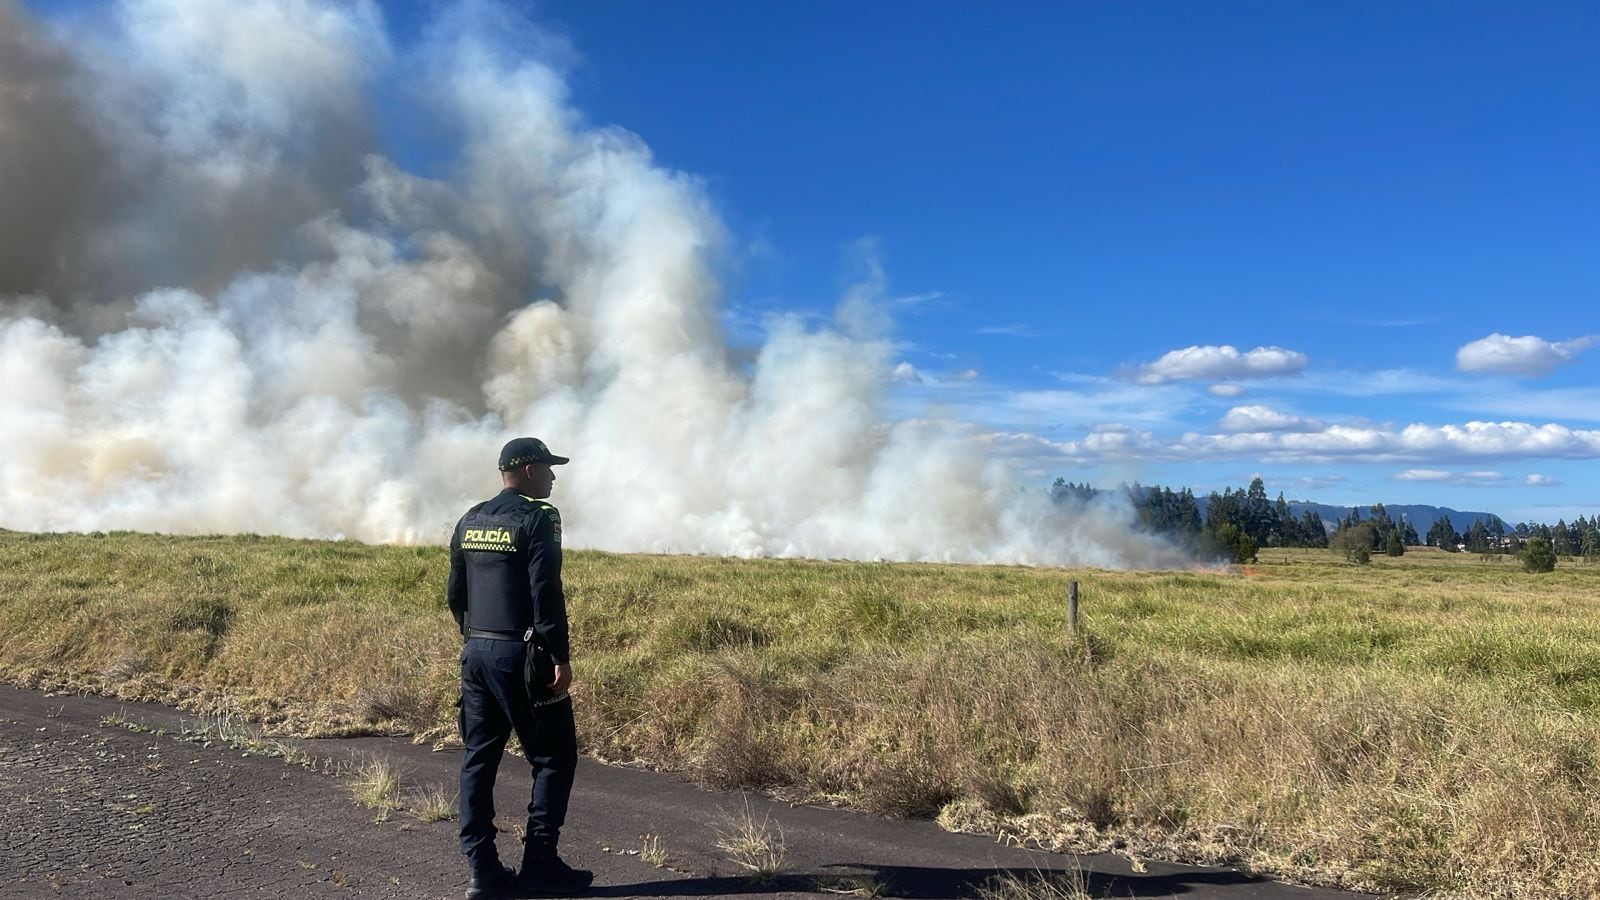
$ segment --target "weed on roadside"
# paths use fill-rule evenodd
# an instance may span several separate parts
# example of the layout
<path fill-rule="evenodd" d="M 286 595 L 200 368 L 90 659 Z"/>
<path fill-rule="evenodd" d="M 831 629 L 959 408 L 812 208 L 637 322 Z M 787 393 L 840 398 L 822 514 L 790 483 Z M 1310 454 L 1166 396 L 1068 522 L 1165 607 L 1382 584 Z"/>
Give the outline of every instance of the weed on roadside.
<path fill-rule="evenodd" d="M 786 854 L 786 845 L 783 830 L 764 813 L 757 819 L 746 797 L 740 810 L 723 810 L 714 826 L 717 836 L 716 846 L 727 854 L 730 861 L 747 871 L 752 879 L 758 882 L 770 882 L 783 873 Z"/>
<path fill-rule="evenodd" d="M 666 866 L 667 854 L 659 835 L 647 834 L 641 836 L 641 845 L 639 853 L 640 859 L 653 867 L 662 868 Z"/>
<path fill-rule="evenodd" d="M 458 814 L 458 794 L 441 784 L 437 784 L 411 792 L 408 798 L 407 806 L 417 819 L 424 822 L 431 822 L 453 820 Z"/>
<path fill-rule="evenodd" d="M 181 739 L 204 746 L 221 745 L 246 754 L 279 758 L 290 764 L 309 765 L 312 757 L 287 742 L 266 736 L 239 716 L 231 713 L 203 717 L 194 724 L 185 726 L 179 734 Z"/>
<path fill-rule="evenodd" d="M 116 713 L 103 716 L 98 723 L 103 727 L 119 727 L 137 733 L 141 733 L 151 731 L 148 727 L 132 720 L 126 715 L 125 711 L 120 710 Z"/>
<path fill-rule="evenodd" d="M 1022 876 L 1007 872 L 998 874 L 976 889 L 980 900 L 1092 900 L 1084 875 L 1079 869 L 1068 871 L 1037 872 Z"/>
<path fill-rule="evenodd" d="M 400 782 L 398 771 L 388 760 L 380 757 L 368 757 L 358 763 L 350 783 L 351 794 L 358 804 L 378 812 L 380 822 L 385 820 L 389 811 L 400 808 L 399 796 Z"/>

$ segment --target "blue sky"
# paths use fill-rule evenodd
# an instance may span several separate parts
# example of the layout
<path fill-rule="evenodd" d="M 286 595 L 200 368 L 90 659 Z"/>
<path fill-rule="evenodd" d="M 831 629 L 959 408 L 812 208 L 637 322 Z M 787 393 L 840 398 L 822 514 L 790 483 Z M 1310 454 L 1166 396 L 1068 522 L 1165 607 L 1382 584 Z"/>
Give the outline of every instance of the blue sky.
<path fill-rule="evenodd" d="M 1587 346 L 1600 318 L 1600 8 L 1591 3 L 1064 3 L 663 3 L 598 0 L 539 4 L 534 18 L 570 43 L 574 103 L 593 120 L 637 132 L 663 165 L 700 177 L 732 237 L 726 278 L 730 325 L 737 333 L 773 309 L 827 314 L 870 257 L 882 267 L 895 308 L 902 378 L 893 401 L 902 414 L 950 413 L 1016 436 L 1002 443 L 1030 472 L 1107 485 L 1123 479 L 1218 488 L 1260 475 L 1290 496 L 1332 503 L 1425 502 L 1550 521 L 1600 509 L 1600 349 Z M 411 11 L 391 10 L 403 31 Z"/>
<path fill-rule="evenodd" d="M 759 345 L 764 316 L 794 310 L 825 323 L 849 286 L 876 271 L 896 323 L 889 404 L 898 417 L 948 416 L 971 422 L 1031 479 L 1188 485 L 1202 492 L 1265 477 L 1271 492 L 1332 504 L 1431 503 L 1544 521 L 1600 510 L 1600 140 L 1600 6 L 1592 2 L 1038 3 L 553 0 L 519 6 L 537 26 L 528 53 L 562 61 L 574 105 L 592 122 L 636 133 L 661 165 L 696 179 L 728 232 L 721 266 L 727 328 L 735 344 Z M 447 141 L 398 94 L 380 127 L 388 154 L 417 172 L 449 164 Z M 382 5 L 396 47 L 411 45 L 444 3 Z M 76 16 L 96 2 L 31 2 L 44 15 Z"/>

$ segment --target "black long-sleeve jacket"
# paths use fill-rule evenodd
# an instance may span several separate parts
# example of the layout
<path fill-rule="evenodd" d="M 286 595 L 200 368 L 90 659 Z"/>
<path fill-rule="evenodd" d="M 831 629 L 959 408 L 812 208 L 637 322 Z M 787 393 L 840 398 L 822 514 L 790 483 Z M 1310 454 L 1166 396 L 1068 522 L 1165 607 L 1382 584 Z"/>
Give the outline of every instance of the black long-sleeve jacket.
<path fill-rule="evenodd" d="M 545 501 L 532 499 L 509 488 L 468 510 L 457 525 L 451 540 L 447 601 L 458 627 L 520 633 L 533 626 L 558 663 L 570 663 L 568 627 L 561 577 L 561 524 L 558 509 Z"/>

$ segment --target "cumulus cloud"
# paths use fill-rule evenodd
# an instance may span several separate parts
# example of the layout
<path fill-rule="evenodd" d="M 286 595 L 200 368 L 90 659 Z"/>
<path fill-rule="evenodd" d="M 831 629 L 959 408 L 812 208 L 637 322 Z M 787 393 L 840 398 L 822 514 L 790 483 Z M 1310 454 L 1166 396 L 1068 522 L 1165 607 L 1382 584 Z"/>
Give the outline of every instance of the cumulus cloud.
<path fill-rule="evenodd" d="M 1299 374 L 1309 361 L 1304 354 L 1274 346 L 1257 348 L 1243 353 L 1233 346 L 1197 345 L 1167 353 L 1153 362 L 1140 366 L 1130 376 L 1139 384 L 1162 384 L 1177 380 L 1223 381 L 1228 380 L 1279 377 Z"/>
<path fill-rule="evenodd" d="M 1219 383 L 1206 386 L 1206 390 L 1208 394 L 1219 397 L 1226 398 L 1236 398 L 1243 395 L 1247 390 L 1241 385 L 1229 383 Z"/>
<path fill-rule="evenodd" d="M 911 363 L 903 361 L 895 366 L 889 376 L 891 381 L 897 383 L 920 383 L 925 379 Z"/>
<path fill-rule="evenodd" d="M 1309 490 L 1325 490 L 1344 484 L 1348 479 L 1341 475 L 1325 475 L 1321 476 L 1303 476 L 1295 479 L 1294 483 L 1304 489 Z"/>
<path fill-rule="evenodd" d="M 1487 372 L 1538 377 L 1550 374 L 1561 365 L 1573 362 L 1579 353 L 1593 345 L 1598 339 L 1594 336 L 1585 336 L 1555 343 L 1532 335 L 1514 337 L 1498 333 L 1494 333 L 1486 337 L 1467 343 L 1457 350 L 1457 369 L 1466 372 Z"/>
<path fill-rule="evenodd" d="M 1600 459 L 1600 430 L 1580 430 L 1553 423 L 1541 425 L 1521 422 L 1470 422 L 1459 425 L 1412 424 L 1403 427 L 1336 424 L 1308 432 L 1185 433 L 1176 437 L 1162 437 L 1149 430 L 1136 430 L 1121 425 L 1101 426 L 1081 440 L 1061 442 L 1060 452 L 1067 457 L 1094 458 L 1117 456 L 1124 459 L 1187 461 L 1253 458 L 1274 462 L 1326 462 L 1341 460 L 1367 462 L 1472 460 L 1483 459 Z"/>
<path fill-rule="evenodd" d="M 1434 481 L 1447 481 L 1452 477 L 1452 473 L 1442 470 L 1420 469 L 1411 469 L 1394 474 L 1390 480 L 1405 481 L 1417 481 L 1421 482 Z"/>
<path fill-rule="evenodd" d="M 1526 476 L 1523 483 L 1527 486 L 1538 487 L 1552 487 L 1561 485 L 1562 481 L 1556 478 L 1537 473 L 1533 473 Z"/>
<path fill-rule="evenodd" d="M 1432 469 L 1409 469 L 1393 474 L 1390 480 L 1406 482 L 1422 482 L 1458 485 L 1489 485 L 1502 483 L 1507 479 L 1502 473 L 1491 471 L 1478 471 L 1456 472 Z"/>
<path fill-rule="evenodd" d="M 975 369 L 951 370 L 932 370 L 914 365 L 908 361 L 902 361 L 891 369 L 888 376 L 889 382 L 902 386 L 897 393 L 902 397 L 918 397 L 926 399 L 938 395 L 940 405 L 949 408 L 960 406 L 964 399 L 971 398 L 979 405 L 986 403 L 993 392 L 975 385 L 981 374 Z"/>
<path fill-rule="evenodd" d="M 1536 425 L 1519 422 L 1473 422 L 1462 425 L 1434 426 L 1414 423 L 1401 428 L 1334 425 L 1317 432 L 1296 434 L 1205 436 L 1182 441 L 1186 449 L 1217 452 L 1261 452 L 1277 458 L 1328 458 L 1360 456 L 1372 459 L 1487 458 L 1594 458 L 1600 455 L 1600 431 L 1571 429 L 1557 424 Z"/>
<path fill-rule="evenodd" d="M 1315 432 L 1327 427 L 1322 422 L 1279 411 L 1264 405 L 1233 406 L 1218 422 L 1219 431 L 1234 433 L 1275 432 Z"/>

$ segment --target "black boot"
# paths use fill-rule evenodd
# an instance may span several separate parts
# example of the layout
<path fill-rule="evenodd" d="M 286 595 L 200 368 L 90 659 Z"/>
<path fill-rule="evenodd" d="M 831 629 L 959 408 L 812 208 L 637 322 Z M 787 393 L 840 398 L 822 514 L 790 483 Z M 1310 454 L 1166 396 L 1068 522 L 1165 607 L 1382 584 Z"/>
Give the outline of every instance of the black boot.
<path fill-rule="evenodd" d="M 532 896 L 557 897 L 577 896 L 586 892 L 593 881 L 593 872 L 586 870 L 574 869 L 559 858 L 554 845 L 525 842 L 522 864 L 513 885 L 521 893 Z"/>
<path fill-rule="evenodd" d="M 492 848 L 469 859 L 469 880 L 465 895 L 466 900 L 488 900 L 509 895 L 513 886 L 515 873 L 503 865 Z"/>

